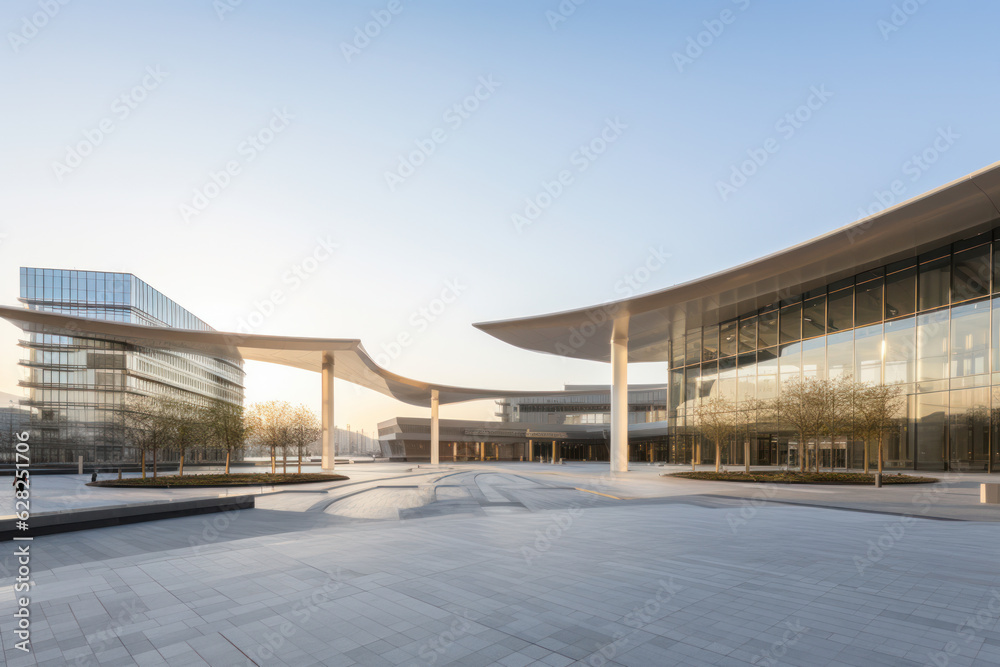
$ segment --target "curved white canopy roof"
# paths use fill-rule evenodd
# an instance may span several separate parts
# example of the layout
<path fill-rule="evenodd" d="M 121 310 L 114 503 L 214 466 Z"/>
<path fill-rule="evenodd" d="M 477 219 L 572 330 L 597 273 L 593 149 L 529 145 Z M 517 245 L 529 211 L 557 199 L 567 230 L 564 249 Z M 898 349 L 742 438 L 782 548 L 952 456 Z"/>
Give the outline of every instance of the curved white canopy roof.
<path fill-rule="evenodd" d="M 628 329 L 630 361 L 667 361 L 669 340 L 691 328 L 723 322 L 775 302 L 894 261 L 911 258 L 945 244 L 989 230 L 1000 216 L 1000 161 L 946 185 L 814 239 L 721 272 L 655 292 L 585 308 L 532 317 L 474 324 L 477 328 L 508 343 L 529 350 L 598 361 L 609 361 L 613 321 L 618 318 Z"/>
<path fill-rule="evenodd" d="M 515 391 L 457 387 L 418 381 L 395 374 L 381 367 L 371 358 L 357 339 L 328 339 L 257 335 L 212 331 L 201 331 L 149 326 L 93 319 L 16 307 L 0 306 L 0 316 L 26 331 L 56 335 L 113 340 L 138 346 L 192 353 L 238 361 L 244 359 L 274 363 L 317 372 L 321 372 L 324 352 L 334 356 L 334 376 L 413 405 L 429 407 L 432 390 L 438 390 L 441 405 L 483 399 L 528 396 L 541 396 L 567 392 L 539 391 Z"/>

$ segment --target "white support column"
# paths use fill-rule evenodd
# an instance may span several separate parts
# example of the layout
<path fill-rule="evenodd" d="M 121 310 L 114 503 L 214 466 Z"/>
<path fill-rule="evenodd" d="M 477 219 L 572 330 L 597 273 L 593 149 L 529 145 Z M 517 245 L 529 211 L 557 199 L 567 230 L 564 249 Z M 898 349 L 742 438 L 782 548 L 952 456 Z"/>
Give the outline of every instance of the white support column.
<path fill-rule="evenodd" d="M 440 443 L 439 422 L 439 394 L 438 390 L 431 390 L 431 442 L 430 463 L 433 465 L 439 465 L 439 447 Z"/>
<path fill-rule="evenodd" d="M 334 405 L 334 356 L 332 352 L 324 352 L 322 363 L 322 398 L 321 415 L 322 437 L 322 469 L 332 471 L 335 467 L 335 438 Z"/>
<path fill-rule="evenodd" d="M 615 321 L 611 342 L 611 369 L 612 373 L 611 396 L 610 464 L 611 472 L 627 472 L 629 456 L 628 449 L 628 386 L 627 375 L 628 353 L 628 318 Z"/>

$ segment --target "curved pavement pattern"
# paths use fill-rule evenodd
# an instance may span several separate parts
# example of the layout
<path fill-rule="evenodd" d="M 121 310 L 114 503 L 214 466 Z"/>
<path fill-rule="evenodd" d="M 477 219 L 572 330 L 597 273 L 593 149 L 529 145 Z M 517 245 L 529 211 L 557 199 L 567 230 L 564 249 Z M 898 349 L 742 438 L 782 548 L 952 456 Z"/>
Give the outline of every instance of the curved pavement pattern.
<path fill-rule="evenodd" d="M 480 465 L 428 469 L 394 465 L 351 466 L 351 481 L 259 496 L 257 509 L 40 537 L 32 543 L 32 627 L 35 653 L 27 656 L 13 649 L 12 559 L 3 558 L 4 595 L 0 600 L 0 637 L 7 665 L 582 665 L 991 665 L 1000 663 L 1000 574 L 995 565 L 1000 527 L 994 522 L 929 520 L 925 517 L 976 518 L 971 475 L 930 487 L 894 488 L 877 497 L 868 489 L 768 489 L 660 478 L 655 467 L 613 478 L 596 466 Z M 818 506 L 840 503 L 853 512 Z"/>

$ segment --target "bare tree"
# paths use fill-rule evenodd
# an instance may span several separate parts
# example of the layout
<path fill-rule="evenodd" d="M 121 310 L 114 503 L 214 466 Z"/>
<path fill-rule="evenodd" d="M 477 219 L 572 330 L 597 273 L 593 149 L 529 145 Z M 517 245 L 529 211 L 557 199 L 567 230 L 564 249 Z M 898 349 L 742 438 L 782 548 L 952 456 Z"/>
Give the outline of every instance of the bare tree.
<path fill-rule="evenodd" d="M 146 478 L 146 453 L 152 453 L 153 478 L 157 478 L 157 452 L 171 444 L 172 436 L 173 420 L 163 401 L 147 396 L 130 396 L 126 403 L 124 419 L 127 436 L 133 446 L 140 450 L 142 477 Z"/>
<path fill-rule="evenodd" d="M 125 437 L 126 442 L 140 452 L 140 465 L 142 478 L 146 479 L 146 454 L 150 448 L 152 423 L 152 411 L 150 402 L 148 398 L 129 394 L 125 401 L 122 410 L 122 418 Z"/>
<path fill-rule="evenodd" d="M 895 425 L 897 417 L 903 405 L 903 397 L 899 384 L 874 384 L 862 386 L 859 391 L 858 413 L 861 430 L 864 435 L 866 472 L 868 465 L 868 458 L 869 442 L 877 439 L 877 471 L 880 475 L 883 470 L 884 453 L 883 449 L 884 435 L 887 430 Z"/>
<path fill-rule="evenodd" d="M 229 475 L 232 455 L 243 448 L 252 433 L 251 423 L 242 406 L 218 399 L 215 399 L 205 410 L 205 419 L 208 429 L 208 436 L 211 443 L 226 452 L 225 474 Z"/>
<path fill-rule="evenodd" d="M 183 475 L 186 451 L 196 445 L 204 442 L 206 432 L 203 411 L 190 402 L 174 399 L 168 399 L 161 404 L 162 418 L 167 421 L 165 427 L 170 446 L 178 450 L 179 456 L 179 475 Z"/>
<path fill-rule="evenodd" d="M 704 401 L 695 408 L 695 414 L 702 432 L 715 444 L 715 471 L 720 472 L 722 443 L 728 440 L 736 431 L 736 408 L 732 401 L 722 397 L 717 396 Z"/>
<path fill-rule="evenodd" d="M 824 381 L 812 377 L 803 379 L 795 378 L 786 383 L 774 403 L 777 420 L 794 431 L 799 435 L 800 472 L 805 472 L 807 468 L 807 444 L 810 438 L 817 438 L 817 462 L 818 460 L 818 437 L 827 427 L 826 412 L 823 408 Z"/>
<path fill-rule="evenodd" d="M 276 450 L 280 447 L 287 447 L 289 440 L 291 421 L 294 410 L 288 402 L 274 400 L 251 405 L 248 418 L 256 443 L 268 449 L 270 453 L 272 474 L 276 474 Z"/>
<path fill-rule="evenodd" d="M 772 410 L 771 402 L 755 398 L 748 398 L 740 403 L 736 412 L 736 432 L 743 440 L 744 446 L 745 472 L 750 473 L 750 444 L 759 431 L 761 422 L 767 419 Z"/>
<path fill-rule="evenodd" d="M 320 437 L 321 433 L 320 421 L 313 411 L 304 405 L 300 405 L 293 411 L 289 442 L 297 453 L 298 465 L 298 473 L 301 474 L 302 458 L 306 448 Z"/>
<path fill-rule="evenodd" d="M 835 467 L 835 447 L 838 436 L 849 437 L 855 429 L 858 404 L 861 397 L 860 392 L 860 386 L 851 375 L 844 375 L 835 379 L 829 380 L 817 380 L 817 387 L 819 391 L 819 402 L 825 418 L 825 427 L 821 433 L 830 437 L 830 471 L 833 472 Z M 817 473 L 820 469 L 819 453 L 817 440 L 817 455 L 815 469 Z"/>

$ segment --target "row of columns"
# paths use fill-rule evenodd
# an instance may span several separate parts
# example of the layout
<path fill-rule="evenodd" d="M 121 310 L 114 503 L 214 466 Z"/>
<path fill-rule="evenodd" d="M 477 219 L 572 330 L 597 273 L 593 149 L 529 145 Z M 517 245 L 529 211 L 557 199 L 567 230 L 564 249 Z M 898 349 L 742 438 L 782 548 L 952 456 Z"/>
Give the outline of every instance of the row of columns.
<path fill-rule="evenodd" d="M 610 472 L 626 472 L 628 468 L 628 387 L 627 376 L 628 354 L 628 317 L 615 320 L 611 341 L 611 373 L 612 377 L 610 403 L 611 418 L 610 433 Z"/>
<path fill-rule="evenodd" d="M 334 469 L 335 462 L 334 389 L 334 356 L 332 352 L 324 352 L 322 359 L 322 369 L 321 373 L 322 391 L 321 419 L 322 439 L 322 467 L 325 471 Z"/>
<path fill-rule="evenodd" d="M 432 464 L 440 465 L 440 451 L 439 428 L 436 433 L 432 422 L 432 434 L 430 460 Z M 554 464 L 559 460 L 561 452 L 561 446 L 558 441 L 553 440 L 551 447 L 551 456 L 550 463 Z M 478 456 L 478 461 L 485 461 L 485 447 L 487 443 L 483 442 L 476 442 L 476 453 L 473 454 L 473 461 Z M 534 461 L 534 440 L 528 439 L 528 446 L 527 461 Z M 452 442 L 452 460 L 457 462 L 458 456 L 458 442 Z M 499 443 L 492 443 L 494 449 L 493 456 L 494 460 L 499 460 Z"/>
<path fill-rule="evenodd" d="M 611 421 L 610 428 L 610 472 L 626 472 L 628 468 L 628 387 L 627 376 L 628 354 L 628 317 L 615 321 L 610 342 L 611 379 L 610 402 Z M 322 469 L 333 470 L 335 465 L 334 388 L 334 377 L 335 361 L 333 352 L 324 352 L 322 360 Z M 431 448 L 430 457 L 432 465 L 440 465 L 440 427 L 439 418 L 440 397 L 438 389 L 431 389 Z M 552 462 L 554 465 L 559 457 L 558 442 L 552 441 Z M 534 441 L 529 439 L 528 460 L 534 460 Z M 484 459 L 485 443 L 480 443 L 480 460 Z M 453 457 L 457 455 L 457 445 L 455 445 Z"/>

